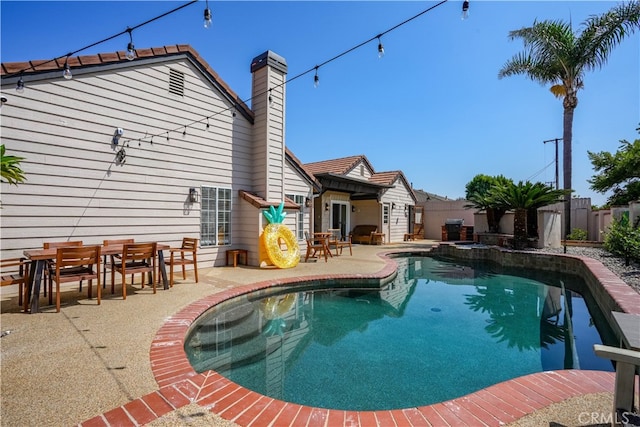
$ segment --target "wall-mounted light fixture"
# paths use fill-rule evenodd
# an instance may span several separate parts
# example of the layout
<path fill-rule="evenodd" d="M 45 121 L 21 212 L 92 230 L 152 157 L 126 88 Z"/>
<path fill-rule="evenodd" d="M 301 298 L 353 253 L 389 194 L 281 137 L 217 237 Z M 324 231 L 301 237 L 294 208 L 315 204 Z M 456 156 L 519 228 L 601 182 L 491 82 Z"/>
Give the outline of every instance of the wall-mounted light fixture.
<path fill-rule="evenodd" d="M 198 201 L 198 196 L 199 196 L 196 188 L 192 187 L 189 190 L 189 202 L 193 203 L 197 203 Z"/>
<path fill-rule="evenodd" d="M 112 140 L 112 144 L 114 145 L 118 145 L 120 137 L 124 134 L 124 130 L 121 128 L 116 128 Z"/>
<path fill-rule="evenodd" d="M 395 202 L 393 202 L 391 207 L 393 211 L 394 210 L 396 209 L 396 205 Z"/>
<path fill-rule="evenodd" d="M 329 211 L 329 203 L 325 203 L 325 211 Z"/>
<path fill-rule="evenodd" d="M 354 213 L 356 212 L 356 208 L 353 204 L 351 207 L 351 212 Z"/>
<path fill-rule="evenodd" d="M 0 107 L 6 103 L 7 103 L 8 99 L 4 96 L 1 96 L 0 99 Z"/>
<path fill-rule="evenodd" d="M 22 77 L 21 75 L 16 85 L 16 87 L 15 89 L 17 93 L 23 93 L 25 88 L 25 85 Z"/>
<path fill-rule="evenodd" d="M 310 207 L 311 203 L 310 198 L 306 197 L 308 198 L 305 198 L 305 207 L 308 208 Z"/>

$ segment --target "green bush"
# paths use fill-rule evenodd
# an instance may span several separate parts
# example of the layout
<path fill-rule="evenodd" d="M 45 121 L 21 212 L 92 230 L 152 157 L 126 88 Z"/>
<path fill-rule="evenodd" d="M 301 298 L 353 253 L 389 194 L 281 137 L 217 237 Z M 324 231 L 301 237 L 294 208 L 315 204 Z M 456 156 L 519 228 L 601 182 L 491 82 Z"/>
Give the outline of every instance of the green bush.
<path fill-rule="evenodd" d="M 571 233 L 567 235 L 567 240 L 573 240 L 586 241 L 587 239 L 587 231 L 583 229 L 577 228 L 573 228 L 575 229 L 572 229 Z"/>
<path fill-rule="evenodd" d="M 628 267 L 632 259 L 640 263 L 640 228 L 634 228 L 629 222 L 628 216 L 624 215 L 620 220 L 614 220 L 608 232 L 605 237 L 604 245 L 605 249 L 613 254 L 621 256 L 625 258 L 625 263 Z"/>

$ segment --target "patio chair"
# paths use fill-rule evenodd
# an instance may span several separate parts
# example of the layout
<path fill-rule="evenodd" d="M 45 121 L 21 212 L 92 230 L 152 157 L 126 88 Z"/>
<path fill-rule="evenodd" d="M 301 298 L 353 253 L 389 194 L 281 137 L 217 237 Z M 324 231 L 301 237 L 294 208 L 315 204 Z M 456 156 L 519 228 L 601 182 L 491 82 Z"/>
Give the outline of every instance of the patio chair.
<path fill-rule="evenodd" d="M 349 235 L 347 240 L 342 240 L 341 235 L 341 229 L 330 229 L 328 230 L 331 234 L 331 238 L 330 236 L 328 243 L 329 248 L 335 247 L 336 255 L 341 255 L 344 247 L 348 247 L 350 251 L 350 255 L 352 255 L 352 248 L 351 239 Z"/>
<path fill-rule="evenodd" d="M 26 287 L 29 283 L 29 270 L 30 262 L 25 258 L 8 258 L 0 261 L 0 266 L 1 274 L 0 281 L 0 286 L 18 285 L 18 305 L 23 307 L 23 295 L 25 295 Z M 26 311 L 27 302 L 25 296 L 24 309 Z"/>
<path fill-rule="evenodd" d="M 100 305 L 101 301 L 100 272 L 100 246 L 96 245 L 95 246 L 61 247 L 57 249 L 55 264 L 55 268 L 51 277 L 56 284 L 56 312 L 60 312 L 60 284 L 70 282 L 81 282 L 88 279 L 88 298 L 92 299 L 92 283 L 93 279 L 97 279 L 97 304 Z"/>
<path fill-rule="evenodd" d="M 640 368 L 640 351 L 626 349 L 596 344 L 593 347 L 596 355 L 616 362 L 616 369 L 614 399 L 613 409 L 615 414 L 619 415 L 617 419 L 623 419 L 619 416 L 630 416 L 634 411 L 634 392 L 636 371 Z M 638 392 L 640 395 L 640 388 Z"/>
<path fill-rule="evenodd" d="M 131 238 L 127 239 L 113 239 L 103 240 L 103 246 L 118 245 L 122 245 L 128 243 L 135 243 L 135 240 Z M 108 263 L 107 262 L 107 255 L 103 255 L 103 288 L 107 287 L 106 286 L 106 275 Z M 120 259 L 122 255 L 118 254 L 111 256 L 115 259 Z M 134 282 L 134 277 L 132 273 L 131 281 Z"/>
<path fill-rule="evenodd" d="M 174 248 L 170 249 L 170 258 L 169 262 L 170 266 L 170 287 L 173 287 L 174 279 L 174 266 L 180 265 L 182 268 L 183 280 L 186 280 L 186 275 L 185 266 L 192 264 L 194 265 L 194 270 L 195 282 L 198 283 L 197 256 L 198 239 L 185 237 L 182 242 L 181 248 Z"/>
<path fill-rule="evenodd" d="M 320 254 L 324 254 L 325 262 L 329 261 L 328 260 L 328 248 L 325 239 L 312 238 L 309 233 L 305 231 L 305 236 L 307 247 L 305 258 L 306 263 L 309 257 L 315 257 L 317 253 Z"/>
<path fill-rule="evenodd" d="M 51 275 L 55 269 L 55 259 L 50 259 L 52 260 L 48 260 L 44 271 L 46 282 L 48 282 L 49 296 L 49 304 L 52 305 L 52 285 L 53 283 Z M 74 247 L 83 246 L 83 241 L 58 241 L 54 242 L 43 242 L 43 249 L 51 249 L 63 247 Z M 45 285 L 43 290 L 45 298 L 47 295 L 47 286 Z M 80 282 L 80 292 L 82 288 L 82 282 Z"/>
<path fill-rule="evenodd" d="M 157 243 L 154 242 L 150 243 L 127 243 L 123 245 L 122 257 L 118 259 L 113 256 L 111 258 L 111 279 L 112 293 L 114 293 L 115 283 L 115 273 L 118 272 L 122 278 L 122 298 L 126 300 L 126 274 L 148 273 L 152 285 L 154 295 L 156 292 L 156 263 Z M 144 274 L 143 275 L 142 288 L 144 288 Z"/>

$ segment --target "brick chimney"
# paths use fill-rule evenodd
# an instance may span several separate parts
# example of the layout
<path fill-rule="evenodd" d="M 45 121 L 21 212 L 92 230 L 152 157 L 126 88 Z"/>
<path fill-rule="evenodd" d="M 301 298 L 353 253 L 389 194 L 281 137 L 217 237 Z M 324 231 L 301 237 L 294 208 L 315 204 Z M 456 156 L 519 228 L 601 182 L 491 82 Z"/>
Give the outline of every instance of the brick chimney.
<path fill-rule="evenodd" d="M 271 51 L 267 51 L 253 59 L 251 64 L 252 80 L 252 109 L 254 113 L 253 140 L 253 187 L 257 194 L 270 202 L 280 202 L 284 200 L 285 127 L 285 82 L 287 71 L 287 65 L 285 59 Z"/>

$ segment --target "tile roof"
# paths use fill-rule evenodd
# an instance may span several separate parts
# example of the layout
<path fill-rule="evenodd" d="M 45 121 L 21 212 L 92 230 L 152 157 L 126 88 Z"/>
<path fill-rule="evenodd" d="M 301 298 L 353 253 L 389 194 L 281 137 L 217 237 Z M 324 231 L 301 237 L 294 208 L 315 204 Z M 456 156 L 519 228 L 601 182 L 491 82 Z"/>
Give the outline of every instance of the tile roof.
<path fill-rule="evenodd" d="M 381 172 L 373 174 L 369 179 L 369 181 L 381 184 L 392 185 L 398 178 L 402 173 L 401 171 L 389 171 L 385 172 Z"/>
<path fill-rule="evenodd" d="M 200 65 L 205 72 L 209 74 L 213 81 L 237 104 L 237 108 L 242 109 L 249 117 L 253 118 L 254 114 L 251 110 L 198 53 L 189 45 L 166 45 L 168 46 L 140 49 L 136 49 L 136 60 L 143 59 L 174 56 L 185 54 Z M 4 78 L 15 77 L 19 75 L 36 75 L 40 73 L 63 70 L 67 57 L 62 57 L 51 60 L 33 60 L 25 62 L 13 62 L 0 64 L 0 76 Z M 136 62 L 127 60 L 124 51 L 72 57 L 68 57 L 68 64 L 72 70 L 87 67 L 93 67 L 117 63 L 130 64 Z"/>
<path fill-rule="evenodd" d="M 373 174 L 374 170 L 365 155 L 358 155 L 341 158 L 309 163 L 304 165 L 307 170 L 312 174 L 327 173 L 333 173 L 341 175 L 345 175 L 355 167 L 359 162 L 364 161 L 369 167 Z"/>

